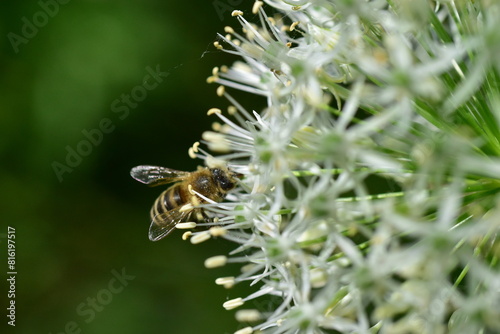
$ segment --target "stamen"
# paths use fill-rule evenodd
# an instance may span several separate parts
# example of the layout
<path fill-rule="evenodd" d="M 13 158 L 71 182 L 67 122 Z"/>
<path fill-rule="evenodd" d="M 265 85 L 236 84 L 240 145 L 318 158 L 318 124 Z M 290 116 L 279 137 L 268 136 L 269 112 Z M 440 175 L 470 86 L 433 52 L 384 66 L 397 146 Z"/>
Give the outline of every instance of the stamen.
<path fill-rule="evenodd" d="M 226 166 L 226 162 L 224 160 L 217 158 L 214 157 L 208 154 L 205 160 L 206 165 L 210 168 L 223 168 Z M 196 192 L 196 194 L 205 200 L 209 203 L 215 203 L 215 202 Z"/>
<path fill-rule="evenodd" d="M 221 114 L 221 110 L 218 108 L 212 108 L 207 111 L 207 115 L 209 116 L 213 114 Z"/>
<path fill-rule="evenodd" d="M 208 203 L 214 204 L 218 204 L 215 201 L 205 196 L 193 189 L 192 191 L 195 195 L 199 197 Z M 216 165 L 216 167 L 215 167 L 208 165 L 208 157 L 207 160 L 207 165 L 211 168 L 215 168 L 220 167 L 220 165 Z"/>
<path fill-rule="evenodd" d="M 230 310 L 238 307 L 244 304 L 244 300 L 241 298 L 236 298 L 225 302 L 223 305 L 223 306 L 226 310 Z"/>
<path fill-rule="evenodd" d="M 263 2 L 261 1 L 255 1 L 254 5 L 253 3 L 252 12 L 253 14 L 257 14 L 259 10 L 263 5 Z"/>
<path fill-rule="evenodd" d="M 219 132 L 220 132 L 220 131 L 222 127 L 222 125 L 218 122 L 213 122 L 211 127 L 212 127 L 213 130 Z"/>
<path fill-rule="evenodd" d="M 216 40 L 213 44 L 218 50 L 222 50 L 223 48 L 223 46 L 217 41 Z"/>
<path fill-rule="evenodd" d="M 200 204 L 200 202 L 198 198 L 195 195 L 191 197 L 191 204 L 195 207 L 199 206 Z M 197 218 L 200 219 L 200 216 L 202 215 L 197 215 Z M 193 190 L 190 191 L 194 193 L 195 194 L 197 193 Z M 196 213 L 199 214 L 199 212 Z"/>
<path fill-rule="evenodd" d="M 227 230 L 222 227 L 218 226 L 215 226 L 211 228 L 210 227 L 209 231 L 212 236 L 215 237 L 223 236 L 227 234 Z"/>
<path fill-rule="evenodd" d="M 216 76 L 211 76 L 207 78 L 206 81 L 206 82 L 210 84 L 216 82 L 218 81 L 216 80 L 220 79 Z"/>
<path fill-rule="evenodd" d="M 184 205 L 178 210 L 181 212 L 185 212 L 193 210 L 195 208 L 190 204 L 189 203 Z"/>
<path fill-rule="evenodd" d="M 196 227 L 197 225 L 197 223 L 193 222 L 182 222 L 184 223 L 179 223 L 174 226 L 178 229 L 191 229 Z"/>
<path fill-rule="evenodd" d="M 221 85 L 221 86 L 218 87 L 216 91 L 216 93 L 219 97 L 223 96 L 225 91 L 225 87 Z"/>
<path fill-rule="evenodd" d="M 190 240 L 192 244 L 197 244 L 201 243 L 210 239 L 211 237 L 210 233 L 208 231 L 204 231 L 194 235 Z"/>
<path fill-rule="evenodd" d="M 246 327 L 235 332 L 233 333 L 236 334 L 252 334 L 253 332 L 253 331 L 252 327 L 248 326 L 250 327 Z"/>
<path fill-rule="evenodd" d="M 218 286 L 219 285 L 226 287 L 230 287 L 234 286 L 235 282 L 235 277 L 231 276 L 227 277 L 221 277 L 216 279 L 215 282 Z M 211 266 L 210 268 L 212 268 Z"/>
<path fill-rule="evenodd" d="M 197 156 L 194 151 L 192 147 L 191 146 L 188 150 L 188 154 L 190 158 L 195 159 L 197 158 Z"/>
<path fill-rule="evenodd" d="M 244 309 L 242 310 L 238 310 L 235 315 L 236 320 L 239 322 L 254 322 L 258 321 L 262 319 L 262 315 L 258 310 L 254 309 Z"/>
<path fill-rule="evenodd" d="M 224 266 L 227 262 L 227 257 L 223 255 L 217 255 L 219 256 L 214 256 L 206 259 L 204 263 L 205 267 L 210 269 L 213 268 L 220 267 Z"/>
<path fill-rule="evenodd" d="M 229 144 L 223 135 L 219 133 L 210 131 L 206 131 L 202 134 L 202 138 L 208 142 L 209 149 L 215 152 L 226 153 L 231 151 L 231 148 Z"/>

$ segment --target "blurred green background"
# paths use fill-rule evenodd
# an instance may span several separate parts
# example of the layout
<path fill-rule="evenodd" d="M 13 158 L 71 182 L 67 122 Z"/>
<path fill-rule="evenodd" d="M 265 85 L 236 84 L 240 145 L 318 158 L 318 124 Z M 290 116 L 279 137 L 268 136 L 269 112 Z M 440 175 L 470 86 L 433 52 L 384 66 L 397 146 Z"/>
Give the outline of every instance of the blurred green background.
<path fill-rule="evenodd" d="M 0 7 L 2 40 L 0 57 L 0 185 L 0 237 L 2 280 L 2 333 L 232 333 L 239 328 L 232 313 L 221 308 L 224 301 L 246 294 L 241 288 L 226 290 L 214 284 L 215 278 L 238 274 L 238 268 L 232 267 L 208 270 L 202 266 L 205 258 L 227 252 L 235 246 L 219 238 L 196 246 L 184 241 L 179 231 L 156 243 L 147 239 L 150 206 L 163 189 L 146 187 L 130 178 L 129 171 L 134 165 L 155 164 L 182 170 L 193 170 L 202 162 L 189 159 L 186 151 L 216 119 L 205 116 L 210 107 L 226 107 L 227 103 L 215 95 L 216 86 L 205 84 L 213 66 L 232 63 L 235 59 L 215 49 L 212 44 L 225 25 L 237 26 L 236 20 L 230 16 L 231 9 L 242 9 L 248 13 L 253 2 L 233 1 L 209 1 L 169 2 L 157 0 L 127 1 L 41 1 L 1 2 Z M 6 243 L 7 225 L 16 228 L 16 328 L 7 327 Z M 145 76 L 158 67 L 169 75 L 148 91 L 140 87 L 155 85 L 155 81 Z M 72 167 L 66 163 L 68 150 L 79 150 L 87 155 L 72 161 Z M 114 273 L 123 271 L 133 278 L 124 285 L 113 279 Z M 109 131 L 100 138 L 96 133 L 104 118 Z M 85 132 L 93 133 L 96 144 L 85 146 Z M 123 98 L 133 93 L 129 108 Z"/>

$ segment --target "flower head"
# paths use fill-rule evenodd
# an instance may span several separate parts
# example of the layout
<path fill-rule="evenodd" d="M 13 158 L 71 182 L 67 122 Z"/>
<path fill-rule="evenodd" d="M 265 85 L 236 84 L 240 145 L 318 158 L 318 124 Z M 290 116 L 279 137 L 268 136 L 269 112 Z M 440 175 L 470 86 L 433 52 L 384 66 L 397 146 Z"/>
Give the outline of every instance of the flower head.
<path fill-rule="evenodd" d="M 241 11 L 232 12 L 242 28 L 227 27 L 214 46 L 241 58 L 230 67 L 215 68 L 208 82 L 218 84 L 217 94 L 230 102 L 227 112 L 212 108 L 208 114 L 218 118 L 211 131 L 204 132 L 202 144 L 217 154 L 215 158 L 197 143 L 189 150 L 192 157 L 205 159 L 208 165 L 223 163 L 243 177 L 224 203 L 204 204 L 216 218 L 208 231 L 187 234 L 196 243 L 218 236 L 238 244 L 231 254 L 212 257 L 204 264 L 211 268 L 231 263 L 242 263 L 241 274 L 218 279 L 216 283 L 229 288 L 244 281 L 255 287 L 255 293 L 226 301 L 225 309 L 245 307 L 236 317 L 249 324 L 237 333 L 322 333 L 330 329 L 342 333 L 444 333 L 447 329 L 457 334 L 464 327 L 469 333 L 500 330 L 499 316 L 500 284 L 498 273 L 500 248 L 497 240 L 500 180 L 499 81 L 497 64 L 491 56 L 499 43 L 485 43 L 495 38 L 491 23 L 500 17 L 499 5 L 486 1 L 445 1 L 432 7 L 428 1 L 268 1 L 255 3 L 253 13 L 256 23 L 249 22 Z M 262 110 L 248 110 L 230 94 L 235 89 L 266 98 L 267 106 Z M 266 11 L 273 9 L 281 15 L 269 16 Z"/>

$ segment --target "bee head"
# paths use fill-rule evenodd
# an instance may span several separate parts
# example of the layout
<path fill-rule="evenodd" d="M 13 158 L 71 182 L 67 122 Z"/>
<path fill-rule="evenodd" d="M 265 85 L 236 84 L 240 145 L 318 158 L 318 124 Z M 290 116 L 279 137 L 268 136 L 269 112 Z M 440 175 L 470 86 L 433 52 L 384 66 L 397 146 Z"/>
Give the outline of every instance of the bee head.
<path fill-rule="evenodd" d="M 234 188 L 236 180 L 234 178 L 237 174 L 226 171 L 220 168 L 211 168 L 210 170 L 212 174 L 214 179 L 219 185 L 222 190 L 227 191 L 228 191 Z"/>

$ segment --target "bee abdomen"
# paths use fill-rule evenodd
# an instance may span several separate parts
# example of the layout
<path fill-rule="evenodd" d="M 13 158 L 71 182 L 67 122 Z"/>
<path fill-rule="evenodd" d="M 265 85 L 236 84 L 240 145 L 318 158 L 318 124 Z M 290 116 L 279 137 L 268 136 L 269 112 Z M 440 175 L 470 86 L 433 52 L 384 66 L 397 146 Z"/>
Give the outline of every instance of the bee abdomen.
<path fill-rule="evenodd" d="M 184 203 L 181 192 L 181 188 L 178 186 L 173 186 L 162 193 L 156 200 L 151 210 L 151 216 L 152 220 L 158 215 L 164 213 L 180 206 Z"/>

